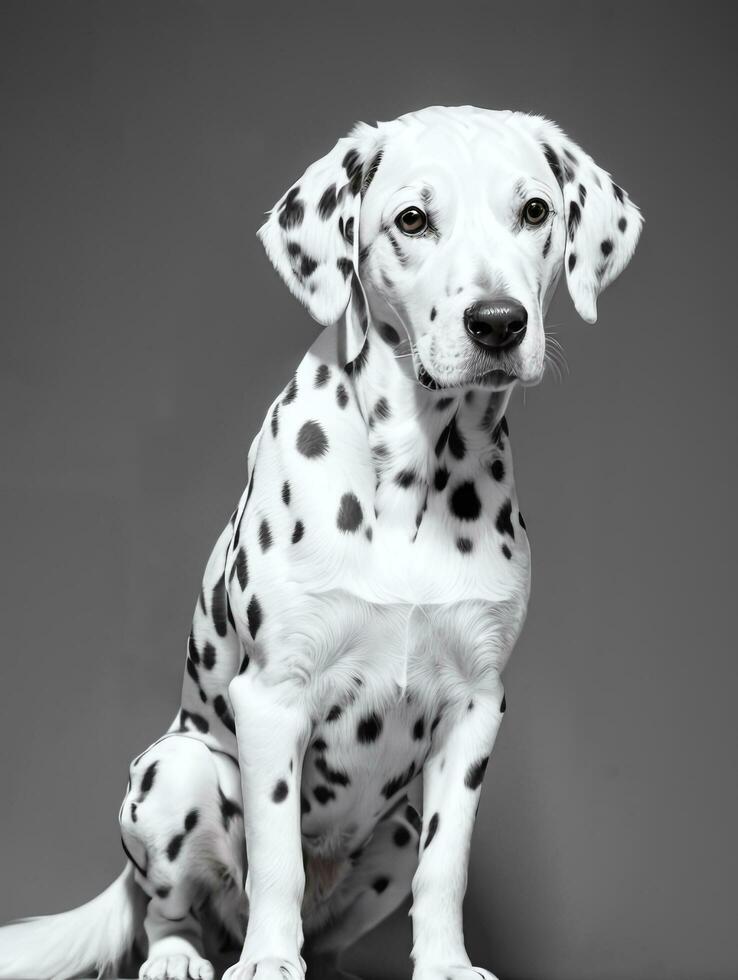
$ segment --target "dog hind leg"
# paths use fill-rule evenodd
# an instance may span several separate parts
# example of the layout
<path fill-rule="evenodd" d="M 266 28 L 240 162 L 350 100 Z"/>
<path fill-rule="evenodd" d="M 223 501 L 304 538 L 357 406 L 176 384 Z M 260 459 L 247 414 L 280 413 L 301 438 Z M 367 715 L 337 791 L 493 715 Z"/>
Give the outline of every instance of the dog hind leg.
<path fill-rule="evenodd" d="M 204 956 L 200 913 L 207 904 L 231 933 L 240 932 L 237 938 L 242 940 L 247 908 L 240 885 L 244 874 L 243 829 L 238 767 L 224 754 L 212 752 L 203 742 L 189 735 L 169 734 L 155 743 L 130 766 L 130 785 L 121 810 L 120 821 L 123 845 L 136 869 L 136 880 L 150 898 L 144 924 L 149 953 L 138 975 L 144 980 L 213 980 L 213 966 Z"/>

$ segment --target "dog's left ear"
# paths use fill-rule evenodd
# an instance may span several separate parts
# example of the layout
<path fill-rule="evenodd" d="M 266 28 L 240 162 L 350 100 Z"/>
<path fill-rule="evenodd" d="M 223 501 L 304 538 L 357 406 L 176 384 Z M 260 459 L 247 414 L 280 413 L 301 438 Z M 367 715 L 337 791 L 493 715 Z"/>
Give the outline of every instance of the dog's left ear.
<path fill-rule="evenodd" d="M 349 137 L 341 139 L 329 153 L 311 165 L 274 207 L 258 234 L 272 263 L 290 290 L 307 308 L 313 318 L 323 325 L 337 323 L 345 312 L 348 323 L 345 359 L 350 360 L 358 353 L 366 327 L 366 313 L 361 285 L 358 279 L 359 251 L 359 217 L 362 197 L 378 165 L 378 129 L 360 123 Z"/>
<path fill-rule="evenodd" d="M 578 313 L 586 321 L 592 323 L 597 320 L 597 297 L 626 267 L 632 256 L 640 236 L 643 219 L 638 207 L 630 201 L 628 194 L 584 151 L 564 134 L 555 124 L 541 117 L 523 117 L 529 125 L 561 189 L 566 223 L 566 240 L 564 260 L 568 289 Z"/>

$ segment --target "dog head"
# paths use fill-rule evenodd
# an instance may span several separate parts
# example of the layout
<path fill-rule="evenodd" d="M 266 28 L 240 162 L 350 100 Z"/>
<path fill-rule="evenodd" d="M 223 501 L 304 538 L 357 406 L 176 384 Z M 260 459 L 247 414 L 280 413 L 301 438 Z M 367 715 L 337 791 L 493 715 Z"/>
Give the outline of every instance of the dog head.
<path fill-rule="evenodd" d="M 633 254 L 642 224 L 640 213 L 617 183 L 554 124 L 541 117 L 466 107 L 431 107 L 373 127 L 362 124 L 311 167 L 277 204 L 259 234 L 272 261 L 292 291 L 322 324 L 337 322 L 345 313 L 347 329 L 346 359 L 358 354 L 368 322 L 377 325 L 386 338 L 408 346 L 418 381 L 426 386 L 455 388 L 476 385 L 502 389 L 517 381 L 536 384 L 543 374 L 545 348 L 544 317 L 563 269 L 576 310 L 585 321 L 595 322 L 597 295 L 622 272 Z"/>

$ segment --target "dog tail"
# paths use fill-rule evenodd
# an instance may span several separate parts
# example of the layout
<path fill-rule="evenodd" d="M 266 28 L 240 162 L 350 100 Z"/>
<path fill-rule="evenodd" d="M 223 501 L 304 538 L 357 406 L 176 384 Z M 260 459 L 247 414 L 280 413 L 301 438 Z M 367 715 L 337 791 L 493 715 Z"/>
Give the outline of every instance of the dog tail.
<path fill-rule="evenodd" d="M 144 916 L 146 897 L 134 880 L 132 864 L 127 863 L 126 868 L 108 888 L 86 904 L 59 914 L 42 916 L 21 920 L 0 928 L 0 978 L 22 978 L 30 980 L 61 980 L 97 972 L 98 977 L 113 971 L 131 948 Z"/>

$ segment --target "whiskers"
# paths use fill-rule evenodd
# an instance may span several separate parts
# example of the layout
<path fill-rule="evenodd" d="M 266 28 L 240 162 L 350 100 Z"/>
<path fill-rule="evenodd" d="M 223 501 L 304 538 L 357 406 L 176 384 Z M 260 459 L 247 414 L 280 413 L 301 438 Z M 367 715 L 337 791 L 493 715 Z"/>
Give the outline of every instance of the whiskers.
<path fill-rule="evenodd" d="M 393 348 L 393 355 L 395 359 L 400 359 L 410 357 L 417 357 L 417 350 L 415 346 L 409 338 L 403 340 Z"/>
<path fill-rule="evenodd" d="M 553 333 L 547 330 L 545 336 L 544 364 L 551 369 L 551 372 L 560 384 L 563 380 L 563 374 L 569 374 L 569 365 L 562 345 Z"/>

